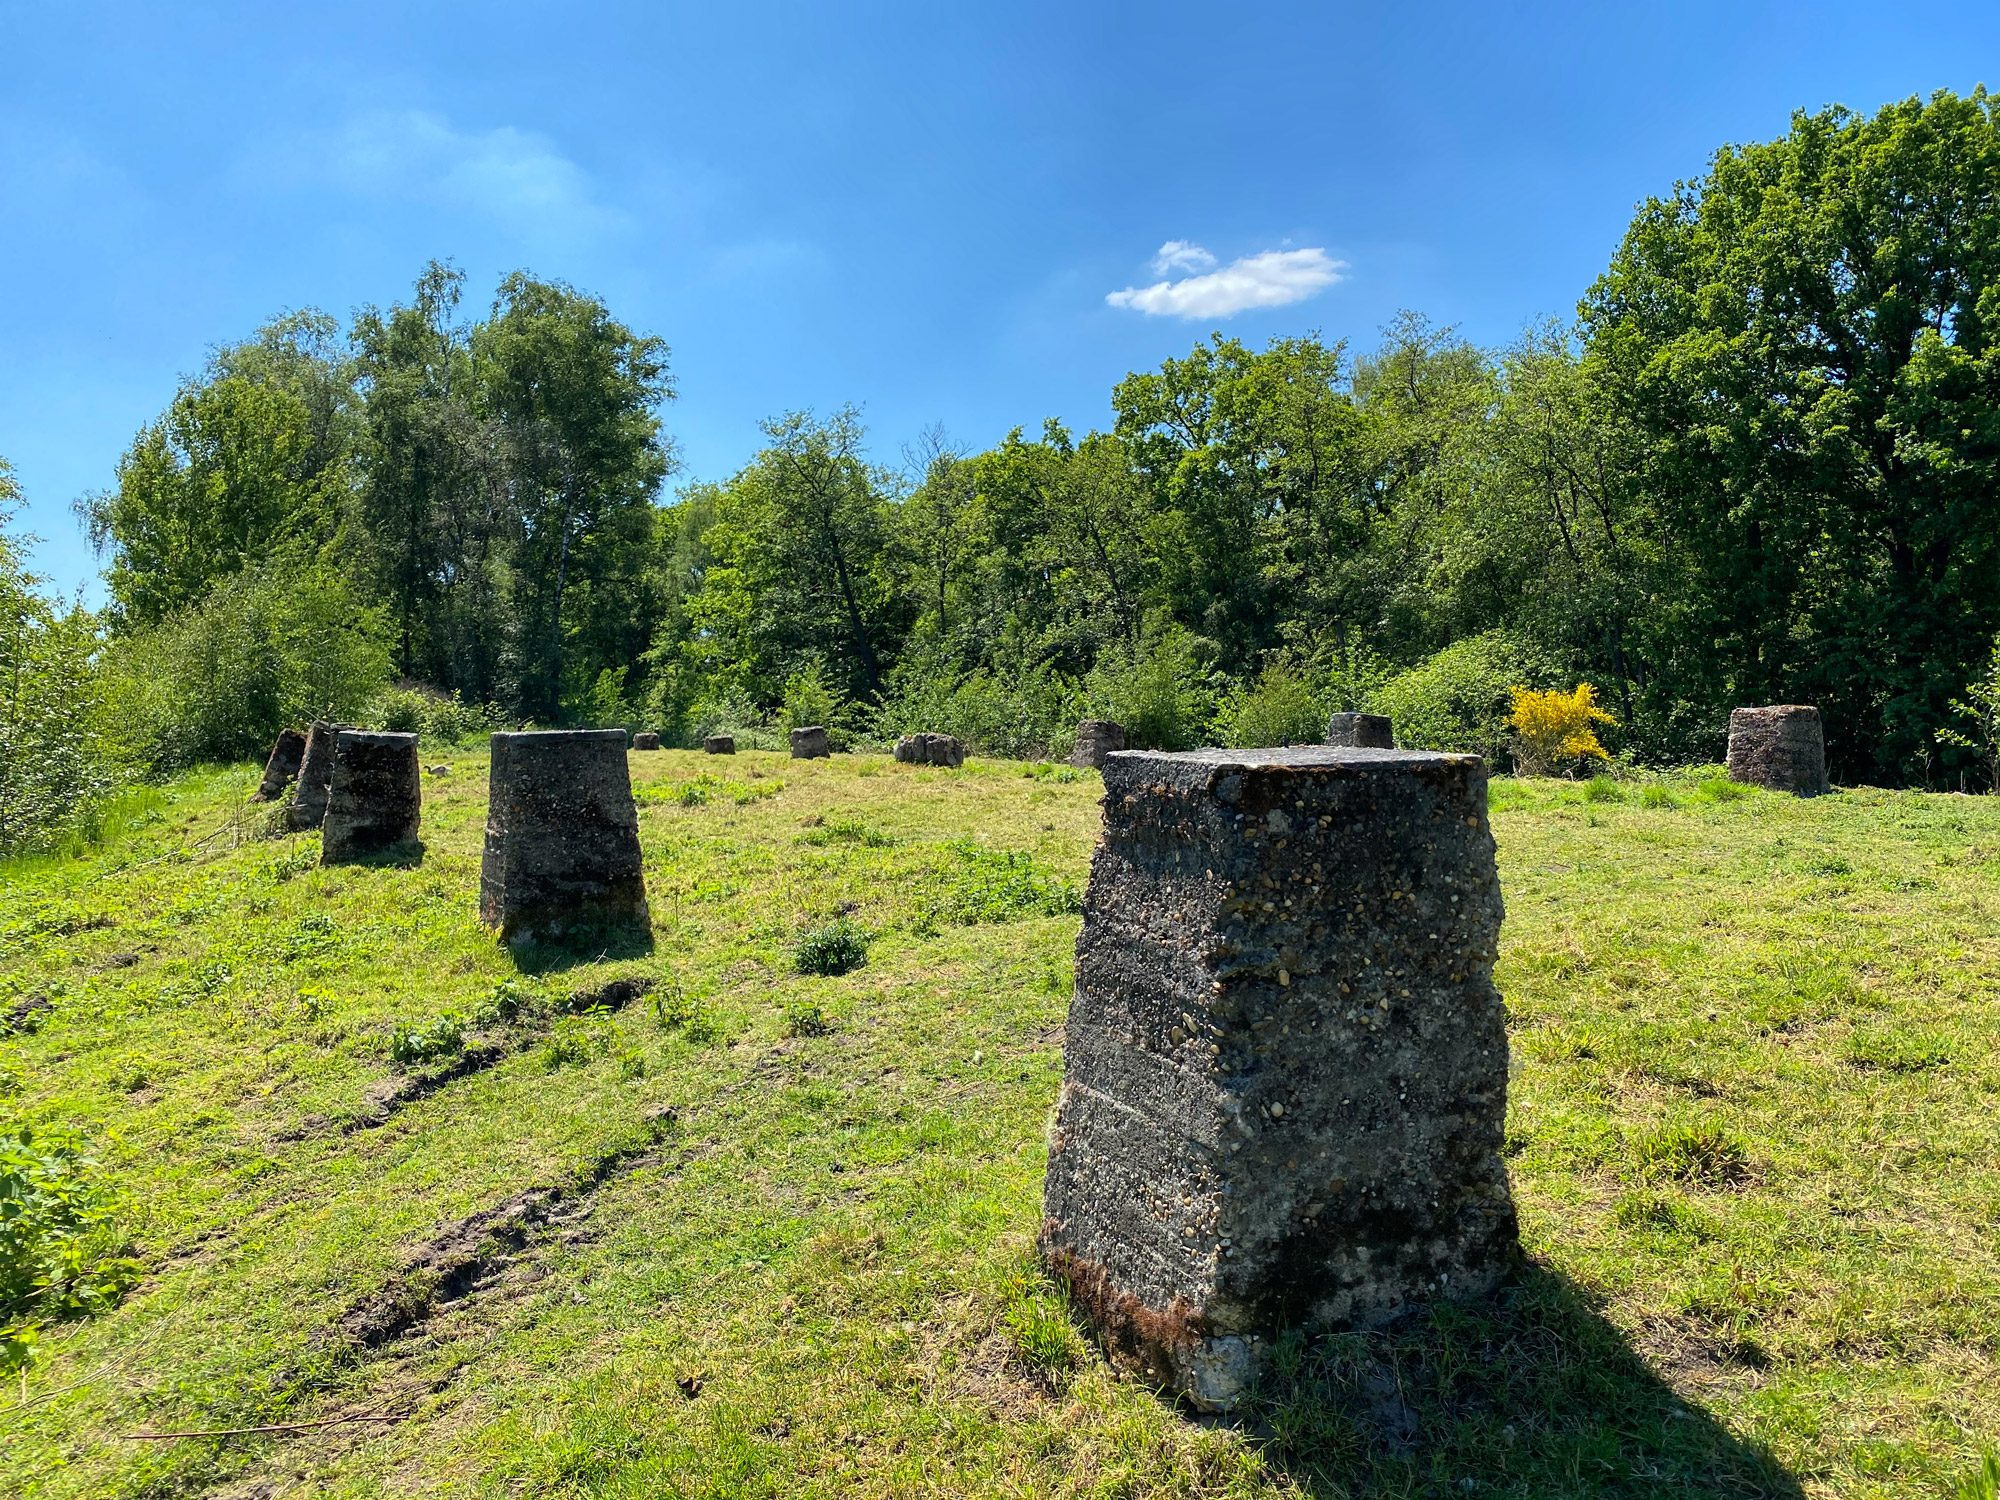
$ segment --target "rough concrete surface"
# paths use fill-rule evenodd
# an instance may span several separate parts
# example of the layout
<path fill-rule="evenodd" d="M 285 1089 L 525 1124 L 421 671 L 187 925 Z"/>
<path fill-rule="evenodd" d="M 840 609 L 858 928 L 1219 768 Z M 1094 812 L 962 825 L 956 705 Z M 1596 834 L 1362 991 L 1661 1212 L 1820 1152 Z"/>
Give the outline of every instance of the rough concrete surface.
<path fill-rule="evenodd" d="M 258 803 L 270 802 L 280 797 L 288 784 L 298 776 L 306 747 L 306 736 L 297 730 L 287 729 L 281 731 L 268 757 L 259 788 L 249 800 Z"/>
<path fill-rule="evenodd" d="M 791 729 L 790 734 L 790 749 L 792 758 L 799 759 L 824 758 L 830 756 L 831 750 L 827 732 L 823 726 L 809 726 Z"/>
<path fill-rule="evenodd" d="M 1337 712 L 1330 715 L 1324 740 L 1330 746 L 1392 749 L 1394 745 L 1392 721 L 1386 716 L 1354 712 Z"/>
<path fill-rule="evenodd" d="M 657 751 L 661 748 L 659 735 L 655 732 L 639 732 L 634 734 L 631 749 L 638 751 Z"/>
<path fill-rule="evenodd" d="M 421 775 L 416 734 L 341 729 L 338 734 L 327 808 L 323 822 L 322 864 L 332 865 L 418 846 L 421 819 Z"/>
<path fill-rule="evenodd" d="M 1077 726 L 1075 744 L 1067 763 L 1081 768 L 1102 769 L 1107 755 L 1125 750 L 1126 736 L 1123 726 L 1113 721 L 1094 719 L 1083 719 Z"/>
<path fill-rule="evenodd" d="M 1269 1340 L 1286 1328 L 1374 1324 L 1415 1301 L 1482 1294 L 1507 1268 L 1517 1230 L 1501 1152 L 1508 1067 L 1503 1005 L 1490 977 L 1502 910 L 1479 757 L 1302 746 L 1285 750 L 1115 753 L 1105 761 L 1105 827 L 1088 884 L 1045 1198 L 1044 1259 L 1069 1284 L 1115 1362 L 1147 1372 L 1212 1409 L 1235 1404 Z"/>
<path fill-rule="evenodd" d="M 326 814 L 336 751 L 337 736 L 342 726 L 315 720 L 308 728 L 290 821 L 294 829 L 303 830 L 321 827 Z"/>
<path fill-rule="evenodd" d="M 1732 780 L 1806 797 L 1828 793 L 1822 720 L 1815 705 L 1778 705 L 1733 709 L 1730 719 L 1726 770 Z"/>
<path fill-rule="evenodd" d="M 492 736 L 489 811 L 481 873 L 481 918 L 511 942 L 621 926 L 650 927 L 638 830 L 622 730 L 496 733 Z"/>
<path fill-rule="evenodd" d="M 733 755 L 737 752 L 734 737 L 730 735 L 714 735 L 703 738 L 703 750 L 709 754 Z"/>
<path fill-rule="evenodd" d="M 894 757 L 898 762 L 959 768 L 965 759 L 965 750 L 962 742 L 954 736 L 938 733 L 922 732 L 900 738 L 894 748 Z"/>

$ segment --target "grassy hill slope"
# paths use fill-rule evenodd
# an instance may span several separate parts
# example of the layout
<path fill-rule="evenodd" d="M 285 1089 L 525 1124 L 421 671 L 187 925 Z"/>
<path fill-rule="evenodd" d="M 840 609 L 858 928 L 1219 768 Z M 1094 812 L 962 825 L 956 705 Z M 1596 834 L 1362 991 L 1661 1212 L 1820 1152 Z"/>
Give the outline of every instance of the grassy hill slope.
<path fill-rule="evenodd" d="M 319 871 L 313 838 L 257 838 L 244 770 L 177 783 L 123 840 L 86 858 L 0 872 L 0 1080 L 15 1118 L 92 1135 L 144 1273 L 121 1307 L 46 1331 L 39 1361 L 0 1412 L 0 1493 L 34 1496 L 488 1494 L 511 1495 L 1932 1495 L 1950 1489 L 1999 1427 L 2000 1029 L 2000 801 L 1864 791 L 1806 802 L 1680 782 L 1599 802 L 1565 784 L 1496 782 L 1492 798 L 1508 912 L 1498 976 L 1512 1013 L 1515 1061 L 1508 1148 L 1529 1260 L 1499 1300 L 1281 1352 L 1279 1375 L 1242 1423 L 1198 1423 L 1102 1369 L 1030 1256 L 1099 781 L 990 762 L 942 772 L 858 756 L 814 761 L 634 754 L 656 934 L 652 951 L 515 962 L 474 919 L 486 758 L 462 753 L 428 786 L 421 865 Z M 869 962 L 836 978 L 794 972 L 799 934 L 842 917 L 870 936 Z M 383 1416 L 264 1435 L 141 1441 L 129 1435 L 295 1424 Z"/>

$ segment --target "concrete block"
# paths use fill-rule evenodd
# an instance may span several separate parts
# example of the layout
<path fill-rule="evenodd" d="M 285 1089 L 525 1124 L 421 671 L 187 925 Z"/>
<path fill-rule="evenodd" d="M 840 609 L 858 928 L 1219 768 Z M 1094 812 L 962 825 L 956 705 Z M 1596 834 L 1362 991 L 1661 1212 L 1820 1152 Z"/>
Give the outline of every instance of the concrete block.
<path fill-rule="evenodd" d="M 791 758 L 798 759 L 825 758 L 832 754 L 826 728 L 818 726 L 793 728 L 790 732 Z"/>
<path fill-rule="evenodd" d="M 249 800 L 255 803 L 276 801 L 299 774 L 306 746 L 306 736 L 293 728 L 281 731 L 268 757 L 259 788 Z"/>
<path fill-rule="evenodd" d="M 661 748 L 659 735 L 655 732 L 639 732 L 634 734 L 631 748 L 636 751 L 657 751 Z"/>
<path fill-rule="evenodd" d="M 1236 1403 L 1272 1339 L 1287 1330 L 1378 1324 L 1412 1303 L 1486 1293 L 1509 1265 L 1517 1228 L 1501 1155 L 1508 1066 L 1503 1004 L 1490 976 L 1503 912 L 1478 756 L 1298 746 L 1281 750 L 1116 753 L 1105 761 L 1105 824 L 1087 890 L 1045 1199 L 1042 1255 L 1072 1289 L 1111 1357 L 1220 1410 Z"/>
<path fill-rule="evenodd" d="M 495 733 L 492 737 L 488 819 L 481 873 L 481 919 L 512 943 L 616 927 L 650 927 L 636 809 L 631 790 L 623 730 Z"/>
<path fill-rule="evenodd" d="M 416 734 L 340 729 L 323 824 L 322 865 L 333 865 L 418 847 L 421 818 L 421 775 Z"/>
<path fill-rule="evenodd" d="M 1394 749 L 1393 725 L 1387 716 L 1353 712 L 1337 712 L 1330 715 L 1326 732 L 1326 743 L 1331 746 Z"/>
<path fill-rule="evenodd" d="M 705 737 L 703 741 L 703 749 L 707 754 L 730 755 L 737 753 L 734 737 L 730 735 L 714 735 Z"/>
<path fill-rule="evenodd" d="M 1102 769 L 1106 756 L 1126 749 L 1126 735 L 1123 726 L 1113 721 L 1094 719 L 1083 719 L 1077 727 L 1075 744 L 1067 763 L 1081 768 Z"/>
<path fill-rule="evenodd" d="M 1823 726 L 1817 707 L 1806 705 L 1735 708 L 1730 716 L 1727 767 L 1731 780 L 1808 797 L 1827 793 L 1830 789 L 1826 773 Z"/>

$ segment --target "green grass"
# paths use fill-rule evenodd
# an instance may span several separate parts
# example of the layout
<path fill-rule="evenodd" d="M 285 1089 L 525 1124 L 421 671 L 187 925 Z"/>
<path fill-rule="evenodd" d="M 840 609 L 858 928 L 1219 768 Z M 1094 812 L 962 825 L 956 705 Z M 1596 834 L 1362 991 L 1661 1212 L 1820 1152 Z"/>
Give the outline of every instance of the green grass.
<path fill-rule="evenodd" d="M 422 864 L 319 871 L 310 839 L 260 839 L 240 767 L 178 782 L 67 858 L 0 869 L 0 1015 L 33 999 L 34 1028 L 0 1038 L 8 1124 L 81 1131 L 117 1192 L 141 1279 L 115 1310 L 46 1327 L 24 1383 L 0 1395 L 0 1493 L 29 1496 L 694 1495 L 1937 1496 L 1972 1492 L 2000 1419 L 2000 1125 L 1996 1125 L 2000 801 L 1870 791 L 1802 801 L 1747 792 L 1706 773 L 1637 785 L 1497 781 L 1491 794 L 1508 911 L 1499 967 L 1516 1053 L 1507 1144 L 1527 1257 L 1500 1297 L 1367 1333 L 1285 1343 L 1242 1422 L 1200 1422 L 1107 1371 L 1031 1254 L 1099 782 L 981 761 L 955 772 L 857 756 L 809 763 L 751 751 L 718 783 L 692 753 L 634 756 L 655 932 L 650 952 L 507 955 L 474 920 L 486 761 L 461 753 L 427 786 Z M 839 924 L 866 936 L 866 962 L 834 976 L 798 972 L 800 937 Z M 358 1412 L 398 1418 L 261 1436 L 135 1442 L 128 1434 L 302 1422 Z"/>

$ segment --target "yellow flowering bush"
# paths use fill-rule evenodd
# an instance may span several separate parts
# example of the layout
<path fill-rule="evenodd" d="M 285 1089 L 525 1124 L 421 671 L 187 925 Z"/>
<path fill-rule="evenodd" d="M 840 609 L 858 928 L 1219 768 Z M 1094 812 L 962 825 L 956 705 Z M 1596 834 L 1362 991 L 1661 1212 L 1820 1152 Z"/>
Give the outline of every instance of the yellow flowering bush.
<path fill-rule="evenodd" d="M 1522 687 L 1514 688 L 1509 722 L 1515 734 L 1516 770 L 1525 775 L 1552 775 L 1560 767 L 1586 761 L 1607 759 L 1607 753 L 1593 731 L 1595 722 L 1614 723 L 1614 717 L 1595 706 L 1593 686 L 1582 682 L 1570 694 L 1557 691 L 1542 692 Z"/>

